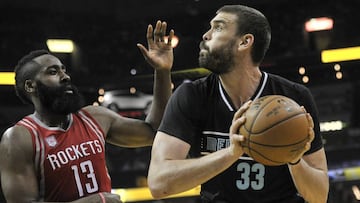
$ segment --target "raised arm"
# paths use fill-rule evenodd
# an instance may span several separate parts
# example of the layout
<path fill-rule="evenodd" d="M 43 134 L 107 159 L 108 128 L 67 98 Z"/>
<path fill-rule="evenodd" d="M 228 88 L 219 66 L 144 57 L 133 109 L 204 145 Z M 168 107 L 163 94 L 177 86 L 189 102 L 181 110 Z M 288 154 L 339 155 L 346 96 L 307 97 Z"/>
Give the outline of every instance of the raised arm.
<path fill-rule="evenodd" d="M 158 21 L 154 30 L 151 24 L 148 26 L 146 35 L 148 46 L 148 50 L 141 44 L 137 44 L 145 59 L 154 69 L 154 85 L 153 93 L 154 95 L 152 105 L 150 112 L 147 116 L 145 121 L 137 119 L 127 118 L 123 117 L 116 113 L 104 108 L 91 106 L 83 108 L 92 115 L 99 123 L 107 136 L 106 141 L 119 146 L 130 147 L 139 147 L 152 145 L 155 134 L 163 116 L 164 110 L 172 91 L 171 88 L 171 70 L 173 62 L 173 49 L 171 46 L 171 40 L 174 35 L 174 31 L 172 29 L 169 34 L 169 40 L 165 43 L 164 38 L 166 32 L 167 24 L 164 22 Z"/>
<path fill-rule="evenodd" d="M 164 38 L 166 34 L 167 24 L 166 22 L 157 21 L 155 28 L 154 30 L 151 24 L 148 26 L 146 35 L 148 46 L 148 50 L 141 44 L 137 44 L 145 59 L 155 70 L 154 77 L 153 95 L 154 94 L 152 105 L 150 112 L 146 118 L 146 122 L 150 123 L 153 129 L 157 129 L 161 121 L 164 110 L 168 100 L 171 94 L 171 74 L 170 74 L 173 63 L 173 49 L 171 45 L 171 41 L 174 35 L 174 31 L 170 30 L 167 42 Z"/>

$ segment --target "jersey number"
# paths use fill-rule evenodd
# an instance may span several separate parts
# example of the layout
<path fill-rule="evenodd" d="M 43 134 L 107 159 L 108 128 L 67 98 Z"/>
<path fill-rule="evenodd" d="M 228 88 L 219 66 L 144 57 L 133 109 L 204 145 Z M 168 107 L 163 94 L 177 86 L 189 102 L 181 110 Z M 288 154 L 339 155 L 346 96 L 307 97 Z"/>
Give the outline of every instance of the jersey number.
<path fill-rule="evenodd" d="M 261 190 L 264 186 L 264 181 L 265 169 L 264 165 L 257 163 L 251 165 L 247 163 L 242 162 L 244 163 L 239 163 L 237 166 L 237 171 L 241 172 L 241 178 L 237 180 L 236 181 L 236 185 L 239 190 L 245 190 L 249 188 L 250 187 L 254 190 Z M 254 173 L 255 176 L 253 181 L 252 179 L 251 181 L 250 177 L 251 173 Z"/>
<path fill-rule="evenodd" d="M 84 187 L 85 185 L 86 192 L 89 193 L 93 193 L 99 190 L 98 185 L 95 175 L 92 163 L 90 160 L 86 160 L 88 161 L 81 162 L 79 166 L 79 167 L 76 165 L 72 165 L 71 168 L 73 170 L 76 183 L 79 195 L 79 197 L 85 196 L 84 195 Z M 83 186 L 80 179 L 79 173 L 86 174 L 88 180 Z"/>

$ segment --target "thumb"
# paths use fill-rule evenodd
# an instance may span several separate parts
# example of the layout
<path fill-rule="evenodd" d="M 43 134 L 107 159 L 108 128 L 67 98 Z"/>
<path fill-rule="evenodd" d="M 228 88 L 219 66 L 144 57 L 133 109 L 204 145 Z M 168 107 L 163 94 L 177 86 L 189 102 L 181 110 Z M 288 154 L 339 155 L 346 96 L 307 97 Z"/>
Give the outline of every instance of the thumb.
<path fill-rule="evenodd" d="M 138 43 L 137 46 L 141 52 L 145 59 L 149 58 L 148 57 L 148 52 L 146 48 L 141 44 Z"/>

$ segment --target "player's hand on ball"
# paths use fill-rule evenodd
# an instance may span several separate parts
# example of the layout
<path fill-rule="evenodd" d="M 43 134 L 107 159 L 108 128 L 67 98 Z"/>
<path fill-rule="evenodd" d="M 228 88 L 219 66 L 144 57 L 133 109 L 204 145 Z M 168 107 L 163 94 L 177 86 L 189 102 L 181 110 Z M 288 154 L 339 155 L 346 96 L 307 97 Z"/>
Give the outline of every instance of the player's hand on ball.
<path fill-rule="evenodd" d="M 170 70 L 173 64 L 173 49 L 171 45 L 171 41 L 174 36 L 174 30 L 170 30 L 167 42 L 165 39 L 166 31 L 167 27 L 167 23 L 159 21 L 158 20 L 154 29 L 152 25 L 148 26 L 146 35 L 148 46 L 148 50 L 141 44 L 136 44 L 142 53 L 146 61 L 153 67 L 158 70 Z"/>
<path fill-rule="evenodd" d="M 244 153 L 242 147 L 241 142 L 243 142 L 245 137 L 239 134 L 239 129 L 245 122 L 246 120 L 244 115 L 243 117 L 244 112 L 248 109 L 251 103 L 251 101 L 249 101 L 240 107 L 240 108 L 234 115 L 233 117 L 232 124 L 230 127 L 229 138 L 230 136 L 230 149 L 232 150 L 233 154 L 237 154 L 235 155 L 240 156 Z"/>
<path fill-rule="evenodd" d="M 306 152 L 310 149 L 311 145 L 312 142 L 315 136 L 314 130 L 313 129 L 314 125 L 313 120 L 310 114 L 306 112 L 305 108 L 303 107 L 302 107 L 305 113 L 306 113 L 306 117 L 308 121 L 309 126 L 308 129 L 308 140 L 303 149 L 302 153 L 298 154 L 300 155 L 296 157 L 290 163 L 290 165 L 296 165 L 301 159 L 305 152 Z"/>

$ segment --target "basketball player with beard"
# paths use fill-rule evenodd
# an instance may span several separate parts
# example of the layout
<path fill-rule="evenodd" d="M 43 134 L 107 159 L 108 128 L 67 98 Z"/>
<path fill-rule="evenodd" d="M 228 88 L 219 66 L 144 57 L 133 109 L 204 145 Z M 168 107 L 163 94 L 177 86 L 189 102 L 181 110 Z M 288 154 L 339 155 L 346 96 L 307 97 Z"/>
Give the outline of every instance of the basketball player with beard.
<path fill-rule="evenodd" d="M 175 33 L 172 29 L 169 34 L 170 40 L 165 43 L 163 38 L 166 32 L 167 23 L 158 21 L 154 29 L 150 24 L 147 31 L 148 50 L 141 44 L 137 45 L 147 61 L 154 69 L 154 97 L 151 110 L 145 121 L 137 119 L 126 118 L 106 108 L 97 106 L 83 106 L 83 101 L 77 89 L 72 83 L 64 65 L 58 58 L 46 51 L 40 50 L 32 52 L 21 59 L 15 69 L 15 88 L 17 95 L 24 101 L 34 105 L 34 113 L 25 117 L 5 132 L 0 143 L 1 183 L 4 195 L 8 203 L 37 202 L 121 202 L 119 196 L 111 193 L 111 181 L 106 167 L 105 156 L 105 142 L 124 147 L 135 147 L 150 146 L 162 117 L 165 106 L 171 94 L 171 79 L 170 74 L 173 61 L 173 51 L 171 45 L 171 39 Z"/>
<path fill-rule="evenodd" d="M 265 16 L 260 12 L 252 8 L 240 5 L 231 5 L 220 8 L 210 23 L 210 28 L 203 36 L 203 40 L 200 44 L 199 60 L 200 66 L 209 69 L 212 73 L 205 77 L 189 83 L 185 83 L 178 87 L 170 99 L 165 111 L 164 117 L 154 140 L 148 176 L 148 184 L 153 196 L 159 198 L 185 191 L 200 185 L 202 203 L 293 203 L 301 202 L 326 203 L 329 186 L 326 158 L 320 134 L 317 110 L 312 96 L 305 86 L 290 81 L 279 76 L 261 71 L 259 67 L 270 44 L 271 33 L 270 26 Z M 306 108 L 309 125 L 309 141 L 302 150 L 302 154 L 287 164 L 279 166 L 267 166 L 257 162 L 245 154 L 241 146 L 244 137 L 238 134 L 240 128 L 245 122 L 243 114 L 253 99 L 270 94 L 284 95 L 291 98 Z"/>

